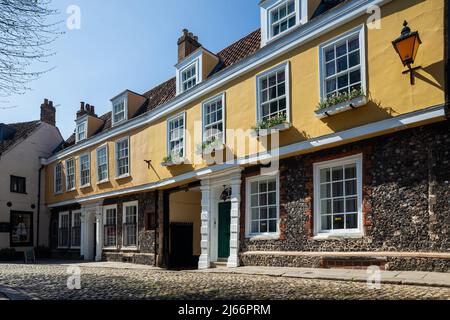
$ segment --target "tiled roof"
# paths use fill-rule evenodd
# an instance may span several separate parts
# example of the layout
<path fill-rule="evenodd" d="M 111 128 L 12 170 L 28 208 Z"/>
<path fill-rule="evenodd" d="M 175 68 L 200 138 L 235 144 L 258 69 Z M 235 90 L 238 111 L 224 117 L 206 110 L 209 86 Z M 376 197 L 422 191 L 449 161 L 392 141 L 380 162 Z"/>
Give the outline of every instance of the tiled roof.
<path fill-rule="evenodd" d="M 261 30 L 259 29 L 252 32 L 246 36 L 217 53 L 220 60 L 219 63 L 209 76 L 211 76 L 237 63 L 256 52 L 260 49 L 261 39 Z M 151 111 L 175 98 L 176 94 L 176 78 L 174 77 L 155 87 L 142 95 L 148 99 L 132 118 L 139 116 L 147 112 Z M 313 18 L 318 16 L 347 0 L 322 0 L 314 14 Z M 106 114 L 99 117 L 104 120 L 105 124 L 98 130 L 97 134 L 107 131 L 111 128 L 111 111 Z M 69 147 L 75 143 L 75 136 L 74 134 L 62 144 L 62 149 Z M 61 151 L 60 147 L 57 151 Z"/>
<path fill-rule="evenodd" d="M 258 29 L 218 53 L 217 54 L 221 61 L 218 66 L 211 75 L 224 69 L 236 63 L 257 51 L 260 47 L 260 38 L 261 40 L 260 30 Z M 141 107 L 133 117 L 134 118 L 152 110 L 174 99 L 176 95 L 176 78 L 174 77 L 155 87 L 143 94 L 147 99 L 146 103 Z M 111 111 L 99 117 L 105 121 L 104 125 L 98 130 L 96 134 L 104 132 L 111 128 Z M 75 134 L 72 134 L 56 152 L 69 147 L 75 143 Z"/>
<path fill-rule="evenodd" d="M 12 147 L 21 140 L 26 138 L 33 133 L 36 128 L 40 125 L 41 121 L 31 121 L 27 122 L 8 124 L 7 126 L 14 129 L 15 133 L 8 139 L 0 141 L 0 155 L 2 154 Z"/>

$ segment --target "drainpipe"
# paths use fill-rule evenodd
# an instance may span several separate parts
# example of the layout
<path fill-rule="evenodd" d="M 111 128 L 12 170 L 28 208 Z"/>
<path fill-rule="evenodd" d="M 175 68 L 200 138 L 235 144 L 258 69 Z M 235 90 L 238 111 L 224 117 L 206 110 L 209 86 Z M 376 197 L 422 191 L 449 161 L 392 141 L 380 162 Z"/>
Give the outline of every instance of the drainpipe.
<path fill-rule="evenodd" d="M 159 197 L 159 190 L 156 190 L 154 194 L 155 200 L 155 223 L 154 228 L 155 226 L 154 233 L 154 266 L 157 267 L 157 241 L 158 219 L 158 213 L 159 205 L 158 207 Z"/>
<path fill-rule="evenodd" d="M 445 37 L 444 41 L 445 45 L 445 58 L 444 56 L 445 62 L 445 100 L 447 117 L 450 117 L 450 69 L 449 71 L 450 65 L 450 30 L 449 32 L 450 22 L 449 1 L 444 1 L 444 25 L 445 33 L 444 37 Z"/>
<path fill-rule="evenodd" d="M 37 240 L 37 246 L 35 247 L 39 247 L 39 238 L 40 220 L 40 215 L 41 197 L 41 187 L 42 171 L 44 167 L 42 164 L 38 171 L 38 191 L 37 198 L 38 196 L 37 203 L 37 231 L 36 233 L 37 237 L 36 242 Z"/>

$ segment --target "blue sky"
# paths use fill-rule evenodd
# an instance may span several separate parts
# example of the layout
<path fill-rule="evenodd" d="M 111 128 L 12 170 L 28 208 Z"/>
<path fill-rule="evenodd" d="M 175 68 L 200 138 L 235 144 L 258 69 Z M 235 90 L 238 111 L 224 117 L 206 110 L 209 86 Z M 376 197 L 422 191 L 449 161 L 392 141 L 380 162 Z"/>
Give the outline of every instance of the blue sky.
<path fill-rule="evenodd" d="M 142 93 L 175 75 L 175 65 L 177 61 L 177 40 L 181 35 L 181 30 L 186 27 L 197 36 L 202 45 L 211 51 L 216 52 L 258 28 L 259 24 L 259 0 L 122 0 L 53 0 L 53 6 L 60 11 L 60 18 L 66 20 L 69 16 L 66 12 L 69 5 L 77 5 L 81 10 L 81 30 L 67 30 L 65 20 L 60 29 L 66 32 L 51 46 L 57 53 L 46 66 L 39 68 L 54 67 L 56 68 L 30 84 L 32 90 L 24 94 L 1 98 L 3 106 L 19 106 L 13 109 L 0 109 L 0 122 L 9 123 L 39 119 L 39 107 L 45 97 L 54 101 L 57 106 L 57 124 L 66 139 L 73 131 L 75 116 L 81 100 L 96 106 L 96 113 L 100 115 L 109 111 L 111 98 L 126 89 Z"/>

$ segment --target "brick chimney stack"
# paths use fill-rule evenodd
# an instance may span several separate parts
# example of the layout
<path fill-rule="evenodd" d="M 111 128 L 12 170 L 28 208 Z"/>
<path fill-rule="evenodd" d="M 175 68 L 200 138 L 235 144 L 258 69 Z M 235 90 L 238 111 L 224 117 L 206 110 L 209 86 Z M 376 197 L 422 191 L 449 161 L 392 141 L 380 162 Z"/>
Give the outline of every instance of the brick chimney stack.
<path fill-rule="evenodd" d="M 193 34 L 186 29 L 182 29 L 183 35 L 179 38 L 177 43 L 178 45 L 178 62 L 181 62 L 183 60 L 193 52 L 202 46 L 198 41 L 198 37 L 193 35 Z"/>
<path fill-rule="evenodd" d="M 95 113 L 95 107 L 90 105 L 91 104 L 85 104 L 85 102 L 80 102 L 80 108 L 77 112 L 76 117 L 76 119 L 78 119 L 86 114 L 90 116 L 97 117 L 97 116 Z"/>
<path fill-rule="evenodd" d="M 51 125 L 54 126 L 56 125 L 56 109 L 53 105 L 53 101 L 49 101 L 48 99 L 44 99 L 44 103 L 42 105 L 41 103 L 40 121 Z"/>

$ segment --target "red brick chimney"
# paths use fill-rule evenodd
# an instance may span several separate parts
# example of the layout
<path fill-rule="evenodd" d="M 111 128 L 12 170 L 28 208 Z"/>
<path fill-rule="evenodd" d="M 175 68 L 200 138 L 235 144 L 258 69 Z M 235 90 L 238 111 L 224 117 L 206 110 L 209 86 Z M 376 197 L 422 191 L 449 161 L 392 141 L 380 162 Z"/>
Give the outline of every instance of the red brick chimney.
<path fill-rule="evenodd" d="M 183 33 L 181 37 L 179 38 L 177 43 L 178 45 L 178 62 L 181 62 L 183 60 L 193 52 L 202 46 L 198 41 L 198 37 L 189 32 L 186 28 L 182 30 Z"/>
<path fill-rule="evenodd" d="M 48 99 L 44 99 L 44 103 L 42 105 L 41 103 L 40 121 L 51 125 L 54 126 L 56 125 L 56 110 L 54 106 L 53 105 L 53 101 L 49 101 Z"/>
<path fill-rule="evenodd" d="M 90 105 L 91 104 L 85 104 L 85 102 L 80 102 L 80 108 L 77 112 L 76 115 L 76 119 L 78 119 L 86 114 L 94 117 L 98 117 L 97 116 L 95 113 L 95 107 Z"/>

